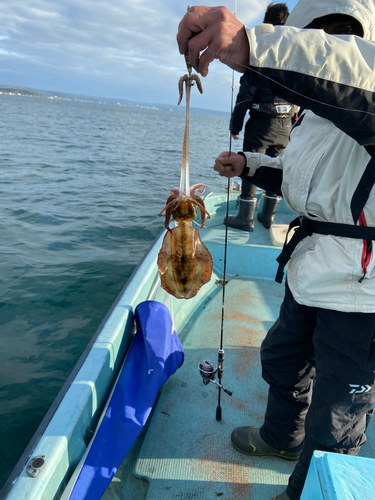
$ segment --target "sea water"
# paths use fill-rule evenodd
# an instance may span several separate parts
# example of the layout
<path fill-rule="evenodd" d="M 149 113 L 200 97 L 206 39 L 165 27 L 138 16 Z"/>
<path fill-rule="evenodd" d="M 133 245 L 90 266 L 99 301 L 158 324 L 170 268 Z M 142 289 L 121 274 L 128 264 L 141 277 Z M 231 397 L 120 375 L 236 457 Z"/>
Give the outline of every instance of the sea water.
<path fill-rule="evenodd" d="M 20 96 L 0 95 L 1 122 L 0 147 L 0 396 L 0 489 L 5 482 L 41 421 L 102 320 L 139 261 L 163 228 L 163 218 L 158 216 L 172 188 L 179 185 L 185 114 L 181 112 L 144 108 Z M 229 147 L 229 115 L 190 113 L 190 183 L 205 183 L 207 191 L 225 190 L 226 182 L 213 171 L 214 158 Z"/>

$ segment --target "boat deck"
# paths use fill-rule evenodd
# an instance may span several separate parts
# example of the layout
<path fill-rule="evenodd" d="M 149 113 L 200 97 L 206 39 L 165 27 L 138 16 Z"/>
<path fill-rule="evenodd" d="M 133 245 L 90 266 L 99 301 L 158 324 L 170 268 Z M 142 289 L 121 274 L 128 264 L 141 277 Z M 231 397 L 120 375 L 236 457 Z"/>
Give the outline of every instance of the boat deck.
<path fill-rule="evenodd" d="M 276 262 L 269 263 L 270 255 L 263 256 L 262 252 L 274 253 L 274 260 L 280 251 L 275 246 L 275 237 L 256 221 L 254 232 L 248 233 L 232 229 L 228 230 L 228 262 L 227 275 L 231 276 L 225 290 L 224 348 L 225 354 L 223 386 L 234 393 L 230 396 L 221 391 L 222 420 L 218 422 L 215 418 L 219 392 L 214 384 L 204 385 L 198 369 L 199 363 L 208 358 L 216 363 L 220 341 L 222 304 L 222 287 L 216 288 L 206 300 L 204 308 L 184 332 L 178 332 L 183 341 L 185 360 L 183 365 L 164 386 L 148 427 L 133 447 L 134 467 L 125 461 L 105 494 L 104 499 L 150 500 L 187 499 L 211 500 L 219 498 L 226 499 L 268 500 L 284 490 L 295 463 L 268 457 L 249 457 L 235 450 L 230 441 L 231 430 L 240 425 L 261 426 L 267 400 L 267 385 L 261 377 L 260 346 L 267 331 L 277 317 L 285 287 L 273 281 Z M 215 253 L 222 243 L 223 233 L 222 214 L 207 222 L 207 228 L 200 231 L 216 262 L 224 259 Z M 375 456 L 375 422 L 368 430 L 368 442 L 361 450 L 361 456 Z M 292 219 L 291 213 L 279 211 L 275 222 L 284 235 L 286 226 Z M 241 273 L 241 260 L 253 256 L 254 260 L 252 271 L 253 277 L 248 276 L 249 264 Z"/>
<path fill-rule="evenodd" d="M 216 362 L 220 339 L 221 307 L 222 296 L 218 294 L 212 299 L 191 329 L 184 343 L 185 361 L 182 367 L 165 387 L 153 417 L 152 425 L 147 432 L 134 472 L 136 476 L 146 478 L 150 484 L 147 499 L 172 499 L 181 498 L 214 499 L 219 497 L 230 499 L 270 498 L 280 490 L 280 485 L 285 485 L 293 467 L 290 463 L 270 458 L 261 460 L 245 456 L 234 449 L 229 439 L 233 428 L 240 425 L 261 425 L 266 403 L 267 387 L 262 379 L 259 358 L 260 344 L 266 332 L 277 316 L 280 301 L 282 297 L 282 288 L 270 281 L 261 280 L 247 281 L 232 279 L 226 287 L 224 386 L 234 392 L 231 397 L 222 392 L 222 419 L 219 423 L 216 418 L 218 392 L 214 384 L 204 385 L 198 371 L 198 364 L 207 358 Z"/>

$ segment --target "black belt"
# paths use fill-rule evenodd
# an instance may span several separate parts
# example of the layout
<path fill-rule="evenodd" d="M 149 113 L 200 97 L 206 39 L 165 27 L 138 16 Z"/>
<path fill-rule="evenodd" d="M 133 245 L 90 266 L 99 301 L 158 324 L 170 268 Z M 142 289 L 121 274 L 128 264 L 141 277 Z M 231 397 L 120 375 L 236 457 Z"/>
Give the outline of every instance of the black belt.
<path fill-rule="evenodd" d="M 275 278 L 275 282 L 282 283 L 284 272 L 284 267 L 290 259 L 292 254 L 299 242 L 303 240 L 305 237 L 310 236 L 314 233 L 326 235 L 340 236 L 342 237 L 367 240 L 375 240 L 375 227 L 359 226 L 354 225 L 319 221 L 312 220 L 305 217 L 298 217 L 290 223 L 283 248 L 281 253 L 276 260 L 279 264 L 278 270 Z M 294 234 L 289 242 L 287 242 L 288 235 L 291 229 L 297 228 Z"/>

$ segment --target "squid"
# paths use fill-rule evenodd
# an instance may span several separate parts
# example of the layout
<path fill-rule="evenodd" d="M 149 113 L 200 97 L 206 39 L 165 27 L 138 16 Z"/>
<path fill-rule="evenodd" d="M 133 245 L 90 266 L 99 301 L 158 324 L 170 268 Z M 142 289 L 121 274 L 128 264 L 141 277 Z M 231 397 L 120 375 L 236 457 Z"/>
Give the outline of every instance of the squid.
<path fill-rule="evenodd" d="M 182 99 L 184 82 L 186 87 L 186 116 L 180 182 L 180 187 L 172 190 L 165 206 L 160 212 L 159 217 L 165 212 L 165 228 L 167 229 L 162 246 L 159 252 L 157 262 L 162 288 L 178 299 L 189 299 L 195 296 L 203 285 L 209 282 L 211 278 L 213 264 L 211 254 L 202 241 L 198 229 L 190 225 L 196 218 L 198 208 L 201 218 L 201 229 L 204 225 L 205 219 L 211 218 L 205 207 L 204 202 L 198 193 L 203 193 L 205 189 L 204 184 L 189 185 L 189 160 L 188 156 L 189 140 L 189 116 L 190 94 L 191 87 L 196 83 L 199 91 L 203 93 L 202 86 L 198 75 L 192 75 L 190 66 L 187 59 L 188 74 L 179 79 L 179 105 Z M 177 222 L 177 226 L 171 229 L 169 225 L 171 217 Z"/>

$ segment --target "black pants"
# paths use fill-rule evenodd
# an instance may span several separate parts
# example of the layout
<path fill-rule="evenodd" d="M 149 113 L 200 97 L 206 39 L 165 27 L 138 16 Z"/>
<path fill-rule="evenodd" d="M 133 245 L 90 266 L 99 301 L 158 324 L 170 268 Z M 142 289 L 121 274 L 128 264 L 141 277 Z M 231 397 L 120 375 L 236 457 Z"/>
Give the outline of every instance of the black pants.
<path fill-rule="evenodd" d="M 293 298 L 288 285 L 278 320 L 269 331 L 261 346 L 262 376 L 270 386 L 265 421 L 261 429 L 262 438 L 271 446 L 283 450 L 296 447 L 304 442 L 303 452 L 290 478 L 287 493 L 291 500 L 298 500 L 301 495 L 313 451 L 318 450 L 357 455 L 360 447 L 366 440 L 364 432 L 375 401 L 375 313 L 347 313 L 299 305 Z"/>
<path fill-rule="evenodd" d="M 247 122 L 245 128 L 243 146 L 243 151 L 262 153 L 272 157 L 281 156 L 284 152 L 284 150 L 289 141 L 289 137 L 291 128 L 291 118 L 278 118 L 254 113 Z M 242 185 L 241 198 L 247 199 L 256 197 L 256 187 L 246 179 L 242 179 Z M 278 196 L 271 192 L 265 192 L 269 196 Z"/>

